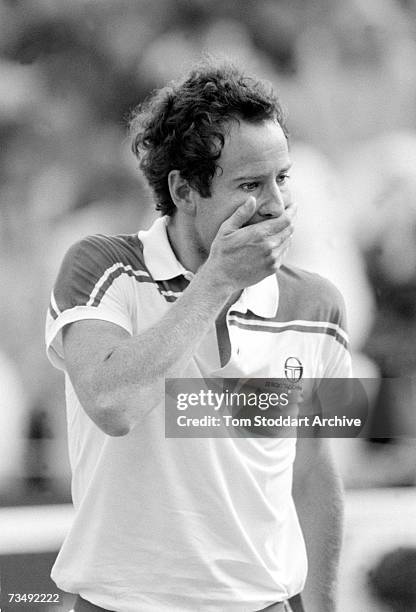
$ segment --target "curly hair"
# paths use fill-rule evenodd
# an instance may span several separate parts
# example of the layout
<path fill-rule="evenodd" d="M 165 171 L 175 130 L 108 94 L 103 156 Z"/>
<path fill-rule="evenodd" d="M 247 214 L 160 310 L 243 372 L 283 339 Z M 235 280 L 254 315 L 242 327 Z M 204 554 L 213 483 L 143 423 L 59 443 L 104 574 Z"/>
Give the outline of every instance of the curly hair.
<path fill-rule="evenodd" d="M 130 124 L 133 152 L 140 162 L 140 166 L 156 197 L 156 209 L 171 216 L 176 208 L 171 197 L 168 182 L 168 174 L 174 169 L 179 171 L 182 178 L 203 197 L 209 197 L 212 178 L 220 167 L 218 163 L 230 122 L 242 120 L 256 122 L 271 119 L 277 121 L 288 137 L 284 112 L 270 85 L 246 76 L 231 64 L 217 66 L 207 65 L 195 68 L 184 81 L 174 83 L 152 93 L 148 99 L 133 112 Z"/>

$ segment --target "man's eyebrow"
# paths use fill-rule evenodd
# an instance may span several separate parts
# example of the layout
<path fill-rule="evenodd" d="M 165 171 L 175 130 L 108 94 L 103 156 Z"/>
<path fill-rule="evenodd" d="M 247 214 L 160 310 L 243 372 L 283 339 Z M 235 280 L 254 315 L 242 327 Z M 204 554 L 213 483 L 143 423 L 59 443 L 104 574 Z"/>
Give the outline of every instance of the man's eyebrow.
<path fill-rule="evenodd" d="M 233 182 L 237 182 L 245 180 L 254 180 L 261 179 L 266 177 L 270 174 L 269 173 L 259 174 L 252 173 L 247 172 L 246 174 L 243 174 L 233 179 Z M 290 162 L 281 168 L 279 172 L 279 175 L 284 174 L 284 173 L 289 171 L 293 164 L 293 162 Z"/>

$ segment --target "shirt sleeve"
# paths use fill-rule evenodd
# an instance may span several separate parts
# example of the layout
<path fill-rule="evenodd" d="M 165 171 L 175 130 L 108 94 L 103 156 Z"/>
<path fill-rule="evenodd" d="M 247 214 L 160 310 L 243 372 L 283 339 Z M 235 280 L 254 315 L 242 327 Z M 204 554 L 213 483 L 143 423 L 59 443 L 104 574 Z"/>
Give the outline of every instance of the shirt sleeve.
<path fill-rule="evenodd" d="M 79 320 L 94 319 L 107 321 L 120 326 L 129 333 L 133 334 L 131 294 L 129 279 L 129 268 L 119 255 L 115 241 L 105 236 L 89 236 L 71 247 L 64 258 L 51 295 L 51 299 L 47 313 L 45 338 L 48 358 L 55 367 L 65 370 L 62 341 L 62 331 L 64 326 Z"/>
<path fill-rule="evenodd" d="M 321 358 L 322 362 L 321 375 L 317 381 L 316 393 L 314 400 L 312 413 L 319 416 L 332 417 L 352 416 L 354 412 L 355 382 L 352 378 L 352 365 L 346 321 L 345 302 L 339 290 L 327 280 L 322 287 L 322 291 L 325 298 L 325 305 L 326 319 L 328 327 L 323 346 Z M 324 428 L 318 434 L 327 437 L 332 437 L 335 430 L 330 431 Z M 345 429 L 341 432 L 346 433 Z"/>
<path fill-rule="evenodd" d="M 352 365 L 346 319 L 345 304 L 343 297 L 337 288 L 329 282 L 327 287 L 329 302 L 328 308 L 329 312 L 328 320 L 331 327 L 328 329 L 329 335 L 329 348 L 328 352 L 325 356 L 323 367 L 323 378 L 352 378 Z"/>

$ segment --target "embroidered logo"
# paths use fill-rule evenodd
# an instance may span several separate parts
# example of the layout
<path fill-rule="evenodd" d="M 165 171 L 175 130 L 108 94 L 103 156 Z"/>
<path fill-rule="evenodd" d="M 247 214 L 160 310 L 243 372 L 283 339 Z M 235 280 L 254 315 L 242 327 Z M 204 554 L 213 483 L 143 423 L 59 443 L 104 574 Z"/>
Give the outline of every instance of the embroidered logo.
<path fill-rule="evenodd" d="M 301 361 L 296 357 L 288 357 L 285 362 L 284 370 L 286 378 L 292 382 L 298 382 L 302 378 L 303 372 L 303 367 Z"/>

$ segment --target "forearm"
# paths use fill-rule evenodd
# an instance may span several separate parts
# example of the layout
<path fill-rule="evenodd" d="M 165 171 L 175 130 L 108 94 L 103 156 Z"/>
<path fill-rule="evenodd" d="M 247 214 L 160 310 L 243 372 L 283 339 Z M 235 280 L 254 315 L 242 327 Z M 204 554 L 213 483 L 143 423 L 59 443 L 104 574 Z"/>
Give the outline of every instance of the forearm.
<path fill-rule="evenodd" d="M 341 481 L 327 450 L 325 449 L 317 455 L 315 463 L 308 474 L 294 489 L 294 499 L 305 540 L 308 558 L 308 576 L 303 596 L 306 612 L 336 612 L 336 593 L 337 573 L 342 540 L 343 512 L 343 493 Z M 310 440 L 311 443 L 321 443 L 321 440 Z"/>
<path fill-rule="evenodd" d="M 151 409 L 155 397 L 160 397 L 165 378 L 181 376 L 187 364 L 228 298 L 231 290 L 217 284 L 202 268 L 183 294 L 157 323 L 138 335 L 127 338 L 116 344 L 104 355 L 95 369 L 93 377 L 89 386 L 90 400 L 94 398 L 94 410 L 102 415 L 114 415 L 122 430 L 127 431 Z"/>

